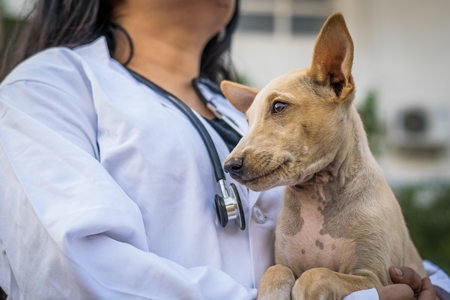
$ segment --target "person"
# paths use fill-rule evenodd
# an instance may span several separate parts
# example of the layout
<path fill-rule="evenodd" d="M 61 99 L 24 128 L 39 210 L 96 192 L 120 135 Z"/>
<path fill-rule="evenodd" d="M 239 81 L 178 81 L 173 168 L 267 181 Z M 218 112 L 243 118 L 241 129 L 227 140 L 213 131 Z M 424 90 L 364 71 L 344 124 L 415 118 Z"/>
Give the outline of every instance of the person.
<path fill-rule="evenodd" d="M 211 136 L 222 162 L 240 137 L 206 108 L 200 97 L 205 97 L 242 129 L 246 129 L 245 117 L 234 109 L 209 82 L 198 84 L 201 94 L 197 94 L 191 82 L 193 78 L 200 77 L 216 82 L 233 78 L 229 57 L 230 42 L 239 15 L 239 2 L 234 0 L 39 0 L 15 56 L 7 60 L 6 75 L 0 86 L 0 166 L 0 285 L 11 299 L 256 299 L 258 279 L 273 262 L 274 227 L 282 190 L 278 188 L 262 193 L 252 192 L 238 185 L 247 227 L 241 231 L 238 223 L 230 221 L 224 228 L 217 222 L 213 200 L 219 190 L 205 145 L 190 121 L 168 100 L 168 94 L 179 99 L 193 109 Z M 348 296 L 369 299 L 412 299 L 413 292 L 420 293 L 420 300 L 433 299 L 436 293 L 427 278 L 422 280 L 412 269 L 400 268 L 390 274 L 397 285 L 359 292 Z M 441 286 L 449 291 L 448 279 L 436 266 L 433 273 L 440 274 Z M 136 74 L 148 79 L 158 88 L 153 90 L 137 79 Z"/>

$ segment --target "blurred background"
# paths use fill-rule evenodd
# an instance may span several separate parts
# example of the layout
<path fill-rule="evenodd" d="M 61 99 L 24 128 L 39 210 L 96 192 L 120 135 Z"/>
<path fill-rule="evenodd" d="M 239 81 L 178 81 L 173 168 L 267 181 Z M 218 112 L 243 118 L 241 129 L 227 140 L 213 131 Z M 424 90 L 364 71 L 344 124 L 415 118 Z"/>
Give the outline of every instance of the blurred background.
<path fill-rule="evenodd" d="M 241 21 L 233 43 L 233 60 L 242 82 L 259 89 L 275 77 L 290 70 L 309 66 L 316 37 L 323 23 L 331 13 L 338 11 L 343 13 L 355 45 L 353 73 L 357 88 L 355 103 L 363 119 L 371 147 L 402 207 L 412 237 L 423 257 L 435 262 L 450 274 L 450 18 L 450 0 L 444 0 L 276 0 L 241 0 Z M 33 0 L 0 0 L 0 52 L 4 53 L 9 39 L 17 26 L 33 5 Z"/>

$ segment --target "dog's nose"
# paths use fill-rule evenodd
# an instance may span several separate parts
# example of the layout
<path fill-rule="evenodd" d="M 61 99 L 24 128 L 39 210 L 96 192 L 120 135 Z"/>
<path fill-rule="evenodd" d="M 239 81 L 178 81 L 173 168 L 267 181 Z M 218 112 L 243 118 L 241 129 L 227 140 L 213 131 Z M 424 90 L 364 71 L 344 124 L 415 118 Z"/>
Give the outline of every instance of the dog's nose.
<path fill-rule="evenodd" d="M 244 163 L 244 158 L 242 157 L 238 157 L 236 158 L 232 158 L 229 160 L 225 162 L 224 168 L 226 172 L 230 174 L 233 178 L 238 179 L 240 179 L 242 176 L 243 169 Z"/>

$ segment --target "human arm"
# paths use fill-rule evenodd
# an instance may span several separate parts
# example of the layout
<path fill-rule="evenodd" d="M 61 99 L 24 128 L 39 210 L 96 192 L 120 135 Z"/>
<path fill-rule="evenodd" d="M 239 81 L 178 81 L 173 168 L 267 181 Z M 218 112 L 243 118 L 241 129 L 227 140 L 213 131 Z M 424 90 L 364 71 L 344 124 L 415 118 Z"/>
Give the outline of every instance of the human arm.
<path fill-rule="evenodd" d="M 412 300 L 416 299 L 421 300 L 436 300 L 436 292 L 428 277 L 427 277 L 422 280 L 418 274 L 409 268 L 395 268 L 399 271 L 396 272 L 394 268 L 390 268 L 389 272 L 395 284 L 367 290 L 363 290 L 355 292 L 344 298 L 344 300 L 355 300 L 359 299 L 378 300 Z M 403 271 L 402 275 L 398 276 L 400 269 Z"/>
<path fill-rule="evenodd" d="M 421 278 L 420 275 L 410 268 L 404 267 L 390 267 L 389 272 L 390 276 L 394 284 L 379 288 L 377 290 L 380 300 L 412 299 L 416 296 L 418 300 L 435 300 L 437 296 L 434 286 L 433 286 L 429 277 Z"/>
<path fill-rule="evenodd" d="M 429 276 L 421 279 L 419 275 L 411 269 L 404 267 L 400 268 L 402 271 L 400 276 L 398 275 L 394 268 L 390 268 L 389 272 L 394 283 L 396 284 L 376 289 L 365 290 L 354 293 L 346 297 L 345 300 L 367 299 L 372 300 L 392 300 L 413 299 L 414 294 L 414 290 L 421 291 L 418 298 L 422 300 L 432 299 L 436 299 L 436 291 L 439 298 L 445 300 L 450 300 L 450 280 L 449 276 L 435 265 L 425 260 L 424 264 Z"/>

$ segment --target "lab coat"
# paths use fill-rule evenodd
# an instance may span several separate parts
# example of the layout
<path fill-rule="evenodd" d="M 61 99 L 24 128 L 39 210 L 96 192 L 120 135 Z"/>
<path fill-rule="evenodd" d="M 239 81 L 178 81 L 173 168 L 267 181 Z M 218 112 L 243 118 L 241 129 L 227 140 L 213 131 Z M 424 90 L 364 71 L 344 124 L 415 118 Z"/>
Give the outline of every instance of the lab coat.
<path fill-rule="evenodd" d="M 256 299 L 258 282 L 266 268 L 273 263 L 274 228 L 282 193 L 281 187 L 262 193 L 250 191 L 238 185 L 248 228 L 242 232 L 233 220 L 224 229 L 218 224 L 213 203 L 214 195 L 220 193 L 206 149 L 198 133 L 187 118 L 166 99 L 135 80 L 124 67 L 110 57 L 104 37 L 92 43 L 72 50 L 64 47 L 51 48 L 35 55 L 21 64 L 1 84 L 0 95 L 0 286 L 14 299 Z M 202 86 L 203 94 L 242 129 L 246 130 L 245 117 L 234 109 L 225 99 Z M 214 142 L 222 163 L 229 152 L 224 142 L 206 121 L 202 120 Z M 374 289 L 363 292 L 367 299 L 378 299 Z M 233 180 L 227 176 L 228 185 Z"/>

